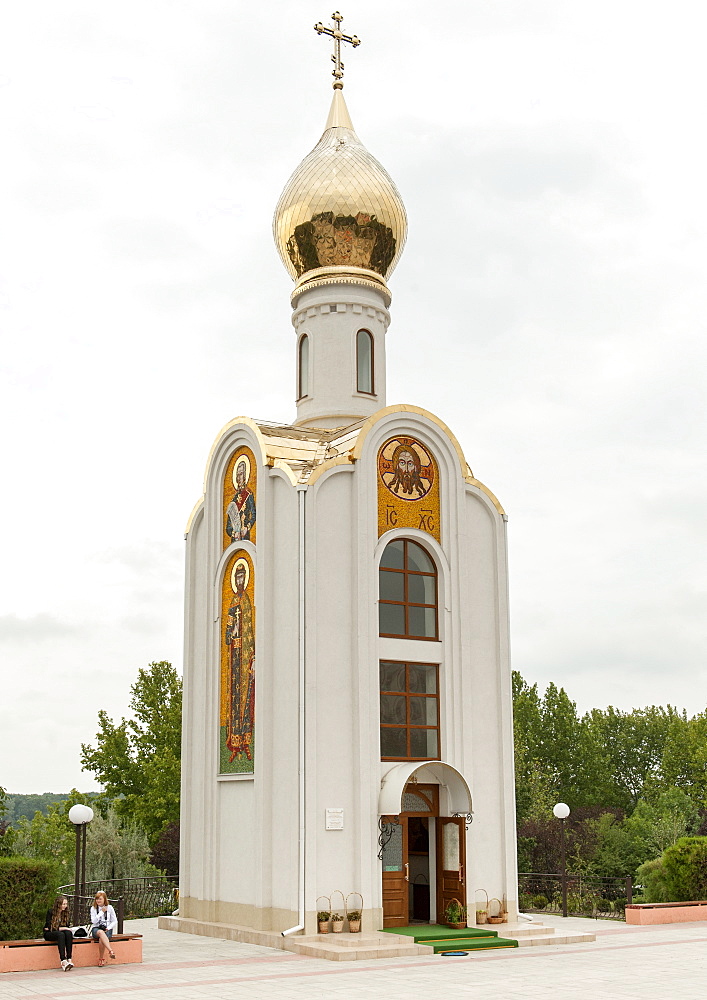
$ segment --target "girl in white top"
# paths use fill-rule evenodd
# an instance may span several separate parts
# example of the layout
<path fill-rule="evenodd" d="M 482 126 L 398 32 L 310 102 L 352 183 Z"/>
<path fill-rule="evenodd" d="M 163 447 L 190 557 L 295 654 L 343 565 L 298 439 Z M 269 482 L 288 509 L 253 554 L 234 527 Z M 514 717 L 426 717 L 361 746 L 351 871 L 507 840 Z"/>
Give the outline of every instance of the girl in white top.
<path fill-rule="evenodd" d="M 95 896 L 93 905 L 90 912 L 92 927 L 91 933 L 93 938 L 99 942 L 99 966 L 105 966 L 105 956 L 106 950 L 111 959 L 115 959 L 115 955 L 111 947 L 110 940 L 118 925 L 117 917 L 114 908 L 109 904 L 106 893 L 102 891 L 98 891 Z"/>

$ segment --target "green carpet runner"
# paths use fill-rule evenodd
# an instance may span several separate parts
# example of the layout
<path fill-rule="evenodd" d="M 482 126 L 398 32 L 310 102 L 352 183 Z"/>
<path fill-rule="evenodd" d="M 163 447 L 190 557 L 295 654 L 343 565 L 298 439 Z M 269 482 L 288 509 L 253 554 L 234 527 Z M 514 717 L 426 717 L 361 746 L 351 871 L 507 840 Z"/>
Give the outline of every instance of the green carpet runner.
<path fill-rule="evenodd" d="M 472 951 L 503 948 L 513 948 L 518 947 L 518 941 L 499 937 L 498 932 L 483 928 L 471 928 L 455 929 L 445 926 L 433 924 L 383 928 L 384 931 L 413 937 L 415 942 L 433 947 L 436 954 L 448 951 Z"/>

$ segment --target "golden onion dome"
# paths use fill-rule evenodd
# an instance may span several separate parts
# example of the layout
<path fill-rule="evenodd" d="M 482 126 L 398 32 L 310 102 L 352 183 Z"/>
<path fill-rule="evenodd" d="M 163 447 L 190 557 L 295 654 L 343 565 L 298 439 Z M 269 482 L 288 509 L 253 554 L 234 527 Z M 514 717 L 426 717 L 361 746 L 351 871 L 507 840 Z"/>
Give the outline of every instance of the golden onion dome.
<path fill-rule="evenodd" d="M 340 271 L 355 268 L 374 272 L 385 280 L 392 272 L 402 252 L 407 234 L 407 217 L 402 199 L 393 181 L 383 167 L 364 147 L 354 131 L 341 90 L 335 89 L 330 112 L 323 135 L 315 147 L 296 169 L 284 189 L 275 211 L 273 226 L 276 245 L 285 266 L 293 278 L 299 282 L 310 272 Z"/>

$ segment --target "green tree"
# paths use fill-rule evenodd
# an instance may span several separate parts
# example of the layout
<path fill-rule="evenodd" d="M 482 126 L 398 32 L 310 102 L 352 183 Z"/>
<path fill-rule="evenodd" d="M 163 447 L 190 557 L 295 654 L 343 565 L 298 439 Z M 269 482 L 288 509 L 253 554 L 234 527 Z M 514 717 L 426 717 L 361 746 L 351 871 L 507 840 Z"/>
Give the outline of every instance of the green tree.
<path fill-rule="evenodd" d="M 680 839 L 693 833 L 698 829 L 700 821 L 699 809 L 686 792 L 678 788 L 669 788 L 659 794 L 652 803 L 641 799 L 632 814 L 625 822 L 626 827 L 633 837 L 642 842 L 644 851 L 643 861 L 657 857 Z"/>
<path fill-rule="evenodd" d="M 707 717 L 704 712 L 688 720 L 685 714 L 679 715 L 675 713 L 670 725 L 665 742 L 662 760 L 662 778 L 665 785 L 678 787 L 688 794 L 692 800 L 702 808 L 707 808 Z"/>
<path fill-rule="evenodd" d="M 69 808 L 78 802 L 97 808 L 97 796 L 72 791 L 64 801 L 52 804 L 46 814 L 38 811 L 30 821 L 25 815 L 20 818 L 15 828 L 13 852 L 21 856 L 49 861 L 53 864 L 57 871 L 59 884 L 73 883 L 75 876 L 75 845 L 76 841 L 75 828 L 68 817 Z"/>
<path fill-rule="evenodd" d="M 590 742 L 597 748 L 601 748 L 606 761 L 603 802 L 607 806 L 615 806 L 631 812 L 640 800 L 661 780 L 661 766 L 670 729 L 681 718 L 673 708 L 651 707 L 624 712 L 610 706 L 605 710 L 595 709 L 585 715 L 584 721 Z"/>
<path fill-rule="evenodd" d="M 97 812 L 87 831 L 87 862 L 86 875 L 87 881 L 105 881 L 118 878 L 133 877 L 153 874 L 159 870 L 149 863 L 150 847 L 146 833 L 143 829 L 133 822 L 121 819 L 111 803 L 103 816 Z"/>
<path fill-rule="evenodd" d="M 148 669 L 139 669 L 137 681 L 132 685 L 130 707 L 134 716 L 115 725 L 104 710 L 100 711 L 96 746 L 81 744 L 81 761 L 84 769 L 93 772 L 122 817 L 133 820 L 146 830 L 152 843 L 166 825 L 179 819 L 182 683 L 171 663 L 162 661 L 151 663 Z"/>

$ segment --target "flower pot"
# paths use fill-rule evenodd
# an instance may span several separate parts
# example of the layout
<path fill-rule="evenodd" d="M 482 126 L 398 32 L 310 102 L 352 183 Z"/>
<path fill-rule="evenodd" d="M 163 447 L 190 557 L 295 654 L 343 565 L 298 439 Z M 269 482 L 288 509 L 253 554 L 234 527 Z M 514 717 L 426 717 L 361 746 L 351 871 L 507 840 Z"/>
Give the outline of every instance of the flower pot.
<path fill-rule="evenodd" d="M 360 933 L 361 929 L 361 919 L 357 920 L 349 920 L 349 933 Z"/>
<path fill-rule="evenodd" d="M 329 921 L 319 921 L 318 923 L 319 933 L 324 934 L 328 933 L 329 929 Z"/>
<path fill-rule="evenodd" d="M 480 910 L 476 910 L 476 924 L 483 924 L 487 923 L 488 915 L 487 910 L 484 909 Z"/>
<path fill-rule="evenodd" d="M 448 920 L 447 924 L 450 928 L 457 929 L 466 929 L 467 925 L 466 921 L 460 922 L 449 922 Z"/>
<path fill-rule="evenodd" d="M 341 921 L 332 921 L 332 929 L 334 933 L 340 933 L 343 931 L 344 921 L 340 920 Z"/>

